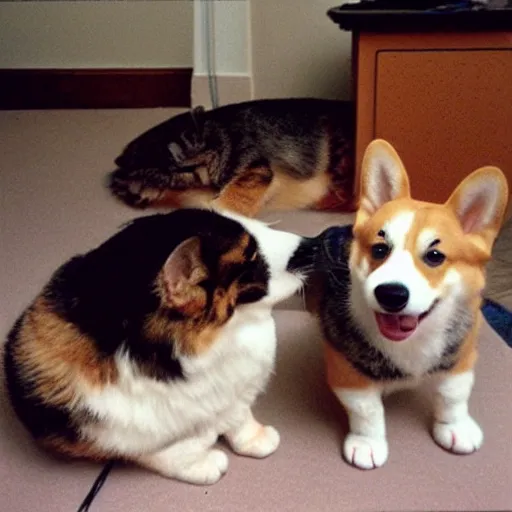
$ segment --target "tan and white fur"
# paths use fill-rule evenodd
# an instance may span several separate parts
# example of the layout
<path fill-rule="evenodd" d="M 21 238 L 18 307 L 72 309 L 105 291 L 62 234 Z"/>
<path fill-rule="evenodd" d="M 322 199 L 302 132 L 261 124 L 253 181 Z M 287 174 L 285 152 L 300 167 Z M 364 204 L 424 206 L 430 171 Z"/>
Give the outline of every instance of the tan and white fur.
<path fill-rule="evenodd" d="M 496 167 L 482 167 L 464 179 L 444 204 L 428 203 L 411 199 L 408 175 L 399 157 L 391 145 L 382 140 L 374 140 L 367 149 L 362 164 L 360 207 L 357 213 L 349 259 L 350 279 L 349 316 L 365 340 L 403 374 L 404 378 L 373 379 L 357 370 L 343 353 L 334 349 L 327 339 L 326 360 L 329 384 L 348 414 L 350 430 L 344 441 L 343 454 L 347 461 L 358 468 L 370 469 L 382 466 L 388 458 L 388 445 L 382 397 L 388 393 L 432 379 L 435 389 L 433 439 L 442 447 L 457 454 L 468 454 L 480 449 L 484 437 L 481 427 L 470 414 L 468 404 L 474 381 L 474 369 L 478 354 L 477 341 L 482 318 L 480 310 L 481 296 L 485 283 L 485 263 L 490 259 L 493 243 L 501 225 L 509 196 L 507 182 L 502 172 Z M 454 318 L 462 318 L 451 331 L 447 326 Z"/>

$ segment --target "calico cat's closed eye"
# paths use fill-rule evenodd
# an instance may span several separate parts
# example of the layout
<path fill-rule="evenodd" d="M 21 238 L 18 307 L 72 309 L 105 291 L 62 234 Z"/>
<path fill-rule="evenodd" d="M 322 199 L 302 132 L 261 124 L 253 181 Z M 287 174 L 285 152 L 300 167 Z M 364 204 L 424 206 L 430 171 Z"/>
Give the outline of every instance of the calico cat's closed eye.
<path fill-rule="evenodd" d="M 262 299 L 266 294 L 266 287 L 262 284 L 253 284 L 247 285 L 241 289 L 239 293 L 236 301 L 237 305 L 252 303 Z"/>

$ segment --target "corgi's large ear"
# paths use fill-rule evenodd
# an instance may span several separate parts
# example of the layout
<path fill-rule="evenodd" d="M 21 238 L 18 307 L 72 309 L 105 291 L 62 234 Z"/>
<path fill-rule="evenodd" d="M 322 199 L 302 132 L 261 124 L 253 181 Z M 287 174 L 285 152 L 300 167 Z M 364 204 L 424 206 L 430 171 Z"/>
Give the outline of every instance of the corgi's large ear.
<path fill-rule="evenodd" d="M 179 244 L 173 251 L 165 262 L 162 273 L 164 291 L 163 296 L 163 300 L 168 307 L 175 309 L 188 316 L 193 315 L 201 310 L 205 307 L 207 298 L 205 290 L 197 285 L 208 276 L 208 271 L 201 258 L 201 245 L 199 237 L 192 237 Z"/>
<path fill-rule="evenodd" d="M 410 191 L 409 180 L 404 165 L 394 148 L 387 142 L 381 139 L 376 139 L 369 144 L 365 152 L 362 163 L 361 176 L 360 202 L 357 217 L 357 223 L 361 223 L 376 212 L 381 206 L 390 201 L 401 198 L 410 197 Z"/>
<path fill-rule="evenodd" d="M 487 166 L 476 170 L 464 179 L 451 195 L 446 204 L 455 214 L 459 220 L 464 233 L 482 237 L 488 249 L 491 247 L 503 221 L 509 197 L 508 184 L 503 172 L 496 167 Z"/>

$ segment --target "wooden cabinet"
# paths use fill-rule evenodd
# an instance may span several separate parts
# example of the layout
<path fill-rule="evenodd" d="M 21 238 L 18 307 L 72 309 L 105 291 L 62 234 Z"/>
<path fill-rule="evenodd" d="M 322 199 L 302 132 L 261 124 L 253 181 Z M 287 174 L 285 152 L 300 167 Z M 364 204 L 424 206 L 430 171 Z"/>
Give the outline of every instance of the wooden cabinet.
<path fill-rule="evenodd" d="M 512 32 L 390 33 L 360 33 L 354 34 L 354 62 L 357 114 L 356 151 L 357 173 L 366 147 L 373 138 L 383 138 L 392 143 L 401 156 L 410 175 L 413 194 L 417 199 L 444 202 L 458 182 L 470 172 L 483 165 L 496 165 L 504 171 L 512 189 Z"/>

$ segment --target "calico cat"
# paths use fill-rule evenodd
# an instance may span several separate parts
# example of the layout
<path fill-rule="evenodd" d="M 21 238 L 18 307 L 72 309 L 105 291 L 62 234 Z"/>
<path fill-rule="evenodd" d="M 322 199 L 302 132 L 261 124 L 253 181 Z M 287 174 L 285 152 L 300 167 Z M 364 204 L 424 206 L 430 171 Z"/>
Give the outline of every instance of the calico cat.
<path fill-rule="evenodd" d="M 255 399 L 264 390 L 274 365 L 276 338 L 271 306 L 297 291 L 303 282 L 300 271 L 289 272 L 286 265 L 302 240 L 298 235 L 274 230 L 256 220 L 208 210 L 185 209 L 136 219 L 96 249 L 71 259 L 56 271 L 47 285 L 20 317 L 8 336 L 5 352 L 5 366 L 9 396 L 16 413 L 35 439 L 47 448 L 67 456 L 97 460 L 118 459 L 136 463 L 167 477 L 197 484 L 213 484 L 227 471 L 228 459 L 224 452 L 212 447 L 222 434 L 236 453 L 262 458 L 277 450 L 280 434 L 272 427 L 259 424 L 250 411 Z"/>

